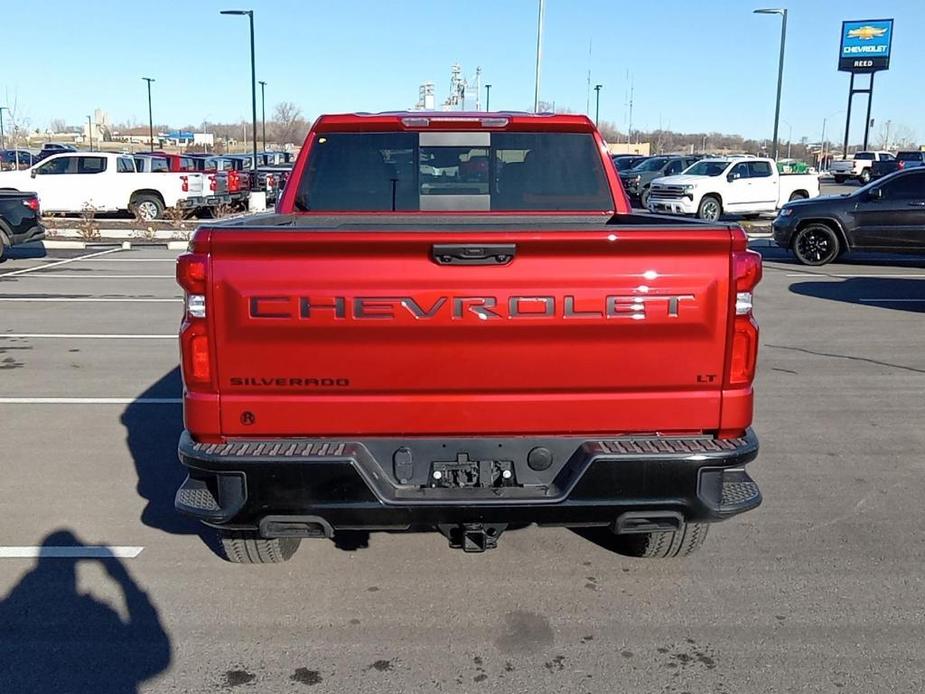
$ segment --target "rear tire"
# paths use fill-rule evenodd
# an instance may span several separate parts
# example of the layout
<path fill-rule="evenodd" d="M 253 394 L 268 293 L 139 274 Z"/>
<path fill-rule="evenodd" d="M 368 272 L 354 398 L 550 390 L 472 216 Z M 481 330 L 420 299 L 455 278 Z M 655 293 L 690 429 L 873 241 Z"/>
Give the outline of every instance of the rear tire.
<path fill-rule="evenodd" d="M 808 199 L 808 195 L 804 192 L 800 191 L 795 191 L 789 196 L 789 201 Z"/>
<path fill-rule="evenodd" d="M 718 221 L 722 215 L 722 205 L 720 201 L 716 196 L 710 195 L 705 195 L 698 206 L 698 211 L 697 215 L 699 219 L 714 222 Z"/>
<path fill-rule="evenodd" d="M 846 177 L 844 176 L 834 175 L 834 180 L 836 184 L 844 184 Z"/>
<path fill-rule="evenodd" d="M 703 523 L 685 523 L 681 529 L 674 531 L 662 531 L 646 533 L 621 535 L 617 536 L 618 551 L 627 556 L 639 558 L 651 558 L 658 559 L 686 557 L 698 550 L 703 544 L 708 534 L 709 524 Z"/>
<path fill-rule="evenodd" d="M 870 169 L 864 169 L 858 178 L 859 182 L 863 185 L 865 185 L 870 182 L 871 178 L 871 174 Z"/>
<path fill-rule="evenodd" d="M 642 192 L 640 196 L 640 201 L 642 208 L 648 210 L 648 203 L 650 196 L 650 189 L 646 187 Z"/>
<path fill-rule="evenodd" d="M 160 219 L 163 215 L 165 208 L 164 202 L 157 196 L 149 194 L 141 194 L 132 197 L 130 204 L 130 209 L 145 221 L 150 221 Z"/>
<path fill-rule="evenodd" d="M 794 236 L 791 245 L 795 256 L 800 263 L 810 266 L 822 266 L 835 260 L 841 252 L 841 243 L 835 230 L 825 224 L 817 223 L 808 225 L 798 230 Z"/>
<path fill-rule="evenodd" d="M 8 232 L 5 224 L 0 220 L 0 264 L 9 259 L 5 250 L 12 245 L 11 238 L 11 232 Z"/>
<path fill-rule="evenodd" d="M 291 558 L 300 545 L 300 538 L 280 538 L 268 539 L 262 538 L 252 531 L 218 530 L 219 553 L 222 558 L 232 563 L 247 564 L 275 564 L 285 562 Z"/>

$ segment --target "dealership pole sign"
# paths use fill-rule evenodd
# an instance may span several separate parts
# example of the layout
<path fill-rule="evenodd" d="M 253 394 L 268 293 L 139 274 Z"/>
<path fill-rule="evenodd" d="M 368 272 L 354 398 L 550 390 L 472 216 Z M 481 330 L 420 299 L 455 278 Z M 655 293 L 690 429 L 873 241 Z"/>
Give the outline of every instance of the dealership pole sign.
<path fill-rule="evenodd" d="M 842 22 L 842 28 L 838 69 L 854 73 L 871 73 L 889 69 L 893 28 L 893 19 L 882 19 L 880 20 L 846 21 Z"/>

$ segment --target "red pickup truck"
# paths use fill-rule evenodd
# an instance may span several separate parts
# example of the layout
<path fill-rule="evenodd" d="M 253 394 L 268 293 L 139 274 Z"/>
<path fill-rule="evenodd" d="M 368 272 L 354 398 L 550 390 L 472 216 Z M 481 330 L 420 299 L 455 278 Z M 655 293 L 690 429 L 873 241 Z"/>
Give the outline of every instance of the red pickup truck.
<path fill-rule="evenodd" d="M 752 315 L 752 292 L 761 277 L 761 264 L 739 226 L 633 214 L 599 133 L 585 116 L 500 113 L 390 113 L 322 116 L 314 124 L 274 213 L 200 226 L 176 268 L 187 302 L 180 332 L 186 422 L 178 453 L 189 475 L 176 494 L 175 507 L 217 529 L 227 560 L 261 564 L 288 559 L 304 537 L 330 537 L 347 530 L 440 530 L 454 547 L 473 552 L 493 548 L 504 529 L 531 524 L 611 528 L 624 552 L 645 557 L 683 556 L 701 546 L 709 524 L 757 507 L 762 496 L 744 466 L 757 456 L 758 443 L 751 426 L 758 329 Z"/>

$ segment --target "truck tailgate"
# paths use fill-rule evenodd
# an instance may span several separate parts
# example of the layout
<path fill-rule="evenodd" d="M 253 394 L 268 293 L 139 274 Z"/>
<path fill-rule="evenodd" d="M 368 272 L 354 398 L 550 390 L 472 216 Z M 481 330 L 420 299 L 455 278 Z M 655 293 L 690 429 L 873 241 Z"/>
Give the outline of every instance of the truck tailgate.
<path fill-rule="evenodd" d="M 730 305 L 730 230 L 722 228 L 626 228 L 602 225 L 591 230 L 521 231 L 387 231 L 215 229 L 211 241 L 210 328 L 216 340 L 215 371 L 220 392 L 222 433 L 227 436 L 567 434 L 712 430 L 719 424 Z M 490 264 L 444 264 L 433 258 L 434 246 L 463 244 L 474 255 L 492 243 Z M 512 245 L 513 258 L 499 262 L 493 257 Z"/>

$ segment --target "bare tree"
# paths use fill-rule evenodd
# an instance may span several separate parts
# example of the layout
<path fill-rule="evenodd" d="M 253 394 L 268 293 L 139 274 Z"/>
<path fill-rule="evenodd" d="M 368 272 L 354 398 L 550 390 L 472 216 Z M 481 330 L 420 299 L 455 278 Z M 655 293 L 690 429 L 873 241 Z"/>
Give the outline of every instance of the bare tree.
<path fill-rule="evenodd" d="M 65 120 L 60 118 L 55 118 L 50 121 L 49 125 L 49 129 L 54 133 L 61 133 L 65 132 L 68 126 Z"/>
<path fill-rule="evenodd" d="M 300 143 L 304 140 L 308 130 L 308 123 L 303 116 L 300 108 L 292 102 L 280 102 L 274 108 L 270 131 L 272 140 L 277 144 Z"/>
<path fill-rule="evenodd" d="M 883 150 L 898 149 L 917 149 L 918 145 L 915 131 L 908 126 L 902 123 L 895 123 L 891 120 L 887 120 L 881 124 L 877 136 L 878 148 Z"/>

